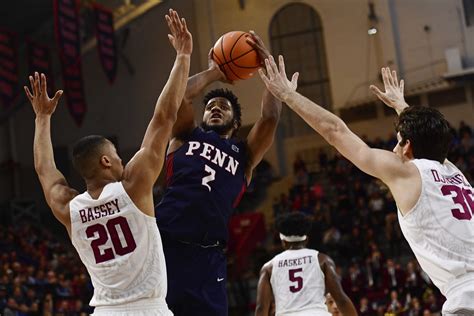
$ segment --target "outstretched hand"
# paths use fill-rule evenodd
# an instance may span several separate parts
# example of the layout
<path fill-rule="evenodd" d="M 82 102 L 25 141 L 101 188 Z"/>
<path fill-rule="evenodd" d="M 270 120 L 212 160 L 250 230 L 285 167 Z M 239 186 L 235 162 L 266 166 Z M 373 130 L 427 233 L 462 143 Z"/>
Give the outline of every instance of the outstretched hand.
<path fill-rule="evenodd" d="M 266 75 L 262 68 L 259 69 L 259 74 L 267 88 L 275 97 L 282 101 L 284 101 L 285 96 L 292 92 L 296 90 L 299 73 L 297 72 L 293 74 L 291 81 L 287 78 L 283 56 L 279 55 L 279 66 L 277 66 L 274 60 L 273 56 L 269 55 L 269 58 L 265 59 Z"/>
<path fill-rule="evenodd" d="M 192 36 L 187 27 L 186 22 L 184 18 L 180 18 L 178 14 L 174 9 L 170 9 L 168 15 L 165 15 L 165 18 L 171 33 L 168 36 L 170 42 L 175 49 L 178 54 L 185 54 L 189 55 L 192 53 L 193 45 L 192 40 Z"/>
<path fill-rule="evenodd" d="M 404 108 L 408 106 L 404 99 L 404 80 L 398 81 L 396 71 L 391 71 L 389 67 L 381 68 L 381 72 L 384 85 L 385 92 L 382 92 L 379 88 L 374 85 L 370 85 L 370 90 L 384 103 L 388 106 L 395 109 L 397 112 L 401 112 Z"/>
<path fill-rule="evenodd" d="M 42 73 L 40 76 L 36 71 L 34 76 L 29 76 L 31 87 L 33 93 L 31 93 L 28 87 L 24 86 L 25 92 L 33 107 L 33 109 L 36 115 L 51 115 L 55 110 L 59 100 L 63 93 L 62 89 L 57 91 L 52 99 L 49 98 L 47 91 L 47 83 L 46 76 Z"/>

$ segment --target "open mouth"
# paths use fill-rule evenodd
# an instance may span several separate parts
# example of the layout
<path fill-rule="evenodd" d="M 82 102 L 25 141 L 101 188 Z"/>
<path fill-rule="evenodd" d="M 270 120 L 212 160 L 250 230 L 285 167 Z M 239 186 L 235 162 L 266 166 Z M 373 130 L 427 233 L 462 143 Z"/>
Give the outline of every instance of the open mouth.
<path fill-rule="evenodd" d="M 215 113 L 211 115 L 211 119 L 221 119 L 222 117 L 222 115 L 218 113 Z"/>

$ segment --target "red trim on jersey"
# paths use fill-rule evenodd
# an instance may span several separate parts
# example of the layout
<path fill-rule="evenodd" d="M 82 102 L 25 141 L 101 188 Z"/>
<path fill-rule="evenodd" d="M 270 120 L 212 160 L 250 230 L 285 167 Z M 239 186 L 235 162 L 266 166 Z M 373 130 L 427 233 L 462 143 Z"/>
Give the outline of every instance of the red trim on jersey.
<path fill-rule="evenodd" d="M 167 188 L 170 184 L 173 174 L 174 155 L 174 152 L 168 155 L 166 162 L 166 186 Z"/>
<path fill-rule="evenodd" d="M 241 200 L 243 195 L 245 192 L 247 188 L 247 186 L 245 182 L 243 184 L 240 192 L 236 199 L 235 199 L 233 204 L 232 206 L 233 208 L 237 207 Z"/>

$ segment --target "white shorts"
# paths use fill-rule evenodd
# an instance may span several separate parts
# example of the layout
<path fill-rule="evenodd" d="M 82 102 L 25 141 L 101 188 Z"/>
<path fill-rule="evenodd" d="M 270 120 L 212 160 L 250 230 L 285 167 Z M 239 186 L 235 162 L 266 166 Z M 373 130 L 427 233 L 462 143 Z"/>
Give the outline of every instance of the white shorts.
<path fill-rule="evenodd" d="M 456 284 L 447 291 L 445 295 L 447 299 L 445 303 L 443 304 L 442 313 L 443 316 L 455 316 L 474 315 L 474 281 L 473 274 L 467 274 L 456 280 Z"/>
<path fill-rule="evenodd" d="M 155 300 L 151 301 L 147 299 L 148 300 L 141 300 L 126 304 L 117 305 L 111 306 L 102 306 L 96 307 L 92 315 L 97 316 L 171 316 L 174 314 L 169 310 L 165 301 L 160 302 Z"/>

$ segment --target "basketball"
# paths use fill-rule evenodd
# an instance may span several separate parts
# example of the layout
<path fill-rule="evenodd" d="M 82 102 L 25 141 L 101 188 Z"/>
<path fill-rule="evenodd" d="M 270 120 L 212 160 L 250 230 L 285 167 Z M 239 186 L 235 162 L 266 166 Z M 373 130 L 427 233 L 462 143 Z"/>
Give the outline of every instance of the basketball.
<path fill-rule="evenodd" d="M 223 35 L 218 39 L 213 48 L 212 58 L 219 66 L 226 76 L 228 80 L 232 81 L 248 79 L 253 76 L 256 71 L 260 66 L 261 61 L 257 53 L 253 47 L 246 42 L 246 39 L 252 35 L 248 33 L 240 31 L 232 31 Z"/>

